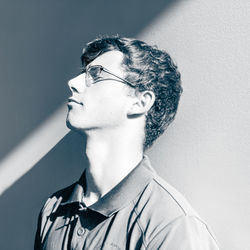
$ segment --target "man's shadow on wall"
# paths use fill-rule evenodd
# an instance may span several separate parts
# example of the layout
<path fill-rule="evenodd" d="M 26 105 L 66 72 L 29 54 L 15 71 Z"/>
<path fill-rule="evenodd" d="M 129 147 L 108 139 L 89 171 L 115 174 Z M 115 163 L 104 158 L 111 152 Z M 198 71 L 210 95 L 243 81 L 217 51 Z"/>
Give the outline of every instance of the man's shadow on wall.
<path fill-rule="evenodd" d="M 74 132 L 70 132 L 42 159 L 27 173 L 21 178 L 1 196 L 0 203 L 0 212 L 1 216 L 0 231 L 0 235 L 5 236 L 0 241 L 0 249 L 32 249 L 33 245 L 36 228 L 38 214 L 44 203 L 49 196 L 56 191 L 70 185 L 79 179 L 81 174 L 86 166 L 88 162 L 85 155 L 85 147 L 86 137 L 82 136 Z M 11 222 L 12 226 L 9 225 Z"/>

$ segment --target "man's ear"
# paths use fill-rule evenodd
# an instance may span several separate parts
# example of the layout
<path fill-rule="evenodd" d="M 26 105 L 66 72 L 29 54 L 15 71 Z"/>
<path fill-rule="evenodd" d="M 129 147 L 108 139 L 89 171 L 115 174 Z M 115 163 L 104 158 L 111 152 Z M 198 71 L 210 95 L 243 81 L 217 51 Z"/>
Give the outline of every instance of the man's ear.
<path fill-rule="evenodd" d="M 135 93 L 135 95 L 133 99 L 133 102 L 128 112 L 129 117 L 130 116 L 146 114 L 150 109 L 153 105 L 155 101 L 155 96 L 154 92 L 147 90 L 146 91 L 140 92 Z"/>

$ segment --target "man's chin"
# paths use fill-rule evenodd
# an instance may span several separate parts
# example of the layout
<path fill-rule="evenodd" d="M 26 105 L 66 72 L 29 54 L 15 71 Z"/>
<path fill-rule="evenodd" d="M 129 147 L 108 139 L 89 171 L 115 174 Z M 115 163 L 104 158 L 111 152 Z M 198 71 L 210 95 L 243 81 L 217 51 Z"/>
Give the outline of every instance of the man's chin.
<path fill-rule="evenodd" d="M 72 114 L 71 116 L 70 112 L 67 113 L 66 122 L 66 126 L 71 130 L 76 130 L 77 129 L 75 125 L 74 127 L 74 119 L 72 119 Z"/>
<path fill-rule="evenodd" d="M 79 129 L 72 124 L 69 119 L 66 119 L 66 126 L 71 130 L 78 131 Z"/>
<path fill-rule="evenodd" d="M 72 126 L 68 119 L 66 119 L 66 126 L 70 129 L 72 129 Z"/>
<path fill-rule="evenodd" d="M 85 134 L 85 129 L 79 127 L 75 125 L 71 122 L 70 121 L 69 119 L 66 119 L 66 126 L 71 130 L 77 132 L 81 134 Z"/>

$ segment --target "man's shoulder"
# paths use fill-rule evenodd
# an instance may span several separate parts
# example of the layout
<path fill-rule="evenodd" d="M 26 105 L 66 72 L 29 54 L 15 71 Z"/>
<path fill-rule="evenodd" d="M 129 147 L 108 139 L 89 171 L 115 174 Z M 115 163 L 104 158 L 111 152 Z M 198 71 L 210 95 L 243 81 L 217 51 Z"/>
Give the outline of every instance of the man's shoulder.
<path fill-rule="evenodd" d="M 152 183 L 154 190 L 153 194 L 152 192 L 153 197 L 159 198 L 163 207 L 168 208 L 168 210 L 178 210 L 178 214 L 181 215 L 188 215 L 193 216 L 193 215 L 198 217 L 197 213 L 190 204 L 185 196 L 181 193 L 174 187 L 162 178 L 157 174 L 155 174 Z"/>
<path fill-rule="evenodd" d="M 146 242 L 153 242 L 151 244 L 162 240 L 163 241 L 170 232 L 190 240 L 196 239 L 196 238 L 202 241 L 210 240 L 215 243 L 213 234 L 208 225 L 202 220 L 183 195 L 167 182 L 155 173 L 151 181 L 143 191 L 138 199 L 134 201 L 135 208 L 137 215 L 138 223 L 141 230 L 145 235 Z M 214 250 L 218 248 L 210 248 Z M 153 247 L 152 249 L 158 249 Z"/>
<path fill-rule="evenodd" d="M 150 220 L 154 222 L 153 224 L 157 225 L 162 224 L 166 225 L 170 223 L 177 218 L 181 216 L 194 216 L 200 218 L 196 212 L 192 207 L 184 196 L 165 180 L 161 178 L 158 174 L 154 173 L 151 181 L 144 190 L 135 205 L 135 207 L 139 214 L 143 209 L 143 212 L 141 218 L 145 223 Z"/>

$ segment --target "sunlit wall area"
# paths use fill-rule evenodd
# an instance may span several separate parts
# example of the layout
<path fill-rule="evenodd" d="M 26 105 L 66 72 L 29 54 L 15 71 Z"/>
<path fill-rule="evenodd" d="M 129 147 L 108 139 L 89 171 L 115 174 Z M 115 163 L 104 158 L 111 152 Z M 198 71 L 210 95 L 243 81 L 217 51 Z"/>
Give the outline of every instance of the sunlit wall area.
<path fill-rule="evenodd" d="M 194 1 L 185 1 L 175 7 L 170 15 L 161 15 L 141 33 L 140 37 L 167 50 L 175 59 L 181 71 L 184 91 L 176 119 L 165 135 L 159 140 L 149 153 L 159 172 L 170 182 L 183 192 L 200 214 L 211 226 L 217 237 L 222 249 L 232 250 L 239 249 L 245 250 L 250 249 L 249 237 L 250 215 L 249 211 L 250 205 L 250 159 L 249 155 L 250 145 L 250 40 L 250 19 L 249 15 L 250 5 L 249 1 L 236 1 L 230 0 Z"/>

